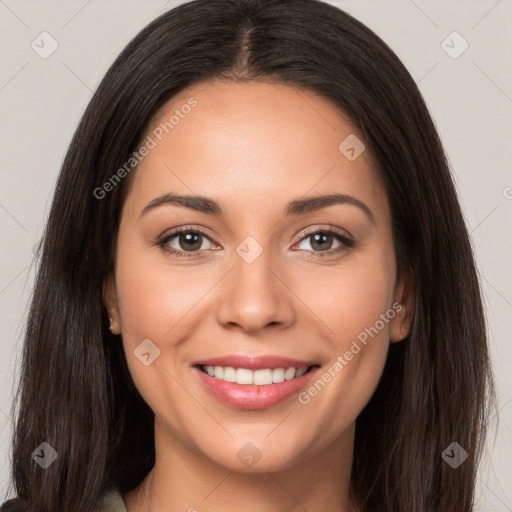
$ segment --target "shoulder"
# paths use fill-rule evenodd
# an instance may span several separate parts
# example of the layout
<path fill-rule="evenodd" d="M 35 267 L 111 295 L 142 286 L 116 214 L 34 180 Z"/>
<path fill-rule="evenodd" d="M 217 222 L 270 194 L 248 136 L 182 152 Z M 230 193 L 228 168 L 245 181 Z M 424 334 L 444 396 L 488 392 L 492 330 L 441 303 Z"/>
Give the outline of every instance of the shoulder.
<path fill-rule="evenodd" d="M 118 488 L 111 488 L 103 494 L 102 507 L 99 512 L 127 512 L 126 506 L 122 496 Z M 0 512 L 4 512 L 1 509 Z"/>
<path fill-rule="evenodd" d="M 127 512 L 127 510 L 122 496 L 120 492 L 117 488 L 111 488 L 103 494 L 100 507 L 98 512 Z M 0 505 L 0 512 L 24 512 L 26 508 L 18 498 L 13 498 Z"/>
<path fill-rule="evenodd" d="M 13 498 L 1 504 L 0 505 L 0 512 L 24 512 L 25 508 L 18 498 Z"/>

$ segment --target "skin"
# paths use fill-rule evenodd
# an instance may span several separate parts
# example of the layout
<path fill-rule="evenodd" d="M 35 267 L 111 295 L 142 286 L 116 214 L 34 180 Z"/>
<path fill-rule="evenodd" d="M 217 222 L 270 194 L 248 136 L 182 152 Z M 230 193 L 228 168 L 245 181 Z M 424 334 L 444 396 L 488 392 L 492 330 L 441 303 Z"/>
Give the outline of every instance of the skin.
<path fill-rule="evenodd" d="M 350 133 L 362 138 L 344 115 L 323 97 L 285 85 L 262 82 L 216 82 L 193 86 L 166 104 L 148 129 L 147 135 L 192 96 L 199 102 L 142 161 L 131 180 L 120 223 L 115 273 L 105 282 L 105 301 L 113 322 L 113 332 L 121 334 L 130 372 L 138 389 L 155 414 L 156 465 L 140 486 L 123 496 L 129 512 L 156 511 L 294 511 L 359 511 L 348 495 L 356 418 L 373 394 L 381 375 L 390 343 L 400 341 L 409 331 L 413 308 L 412 278 L 408 272 L 398 275 L 392 238 L 390 209 L 384 187 L 368 148 L 355 161 L 349 161 L 337 147 Z M 373 325 L 397 301 L 403 307 L 308 404 L 300 404 L 296 395 L 272 407 L 257 410 L 237 409 L 218 401 L 204 386 L 190 365 L 196 360 L 229 354 L 276 355 L 314 361 L 320 365 L 320 377 L 365 329 Z M 332 193 L 348 194 L 367 204 L 376 222 L 354 205 L 338 204 L 301 215 L 285 217 L 282 212 L 290 200 Z M 227 213 L 223 218 L 172 204 L 161 205 L 141 216 L 142 209 L 155 198 L 170 193 L 206 196 L 219 202 Z M 156 244 L 157 238 L 182 225 L 205 230 L 191 258 L 175 257 Z M 318 247 L 310 234 L 331 227 L 356 242 L 344 251 L 319 258 L 317 254 L 342 245 L 335 237 Z M 145 367 L 133 352 L 144 339 L 149 339 L 161 350 L 158 358 Z M 235 250 L 248 235 L 260 244 L 262 252 L 250 265 Z M 251 467 L 244 466 L 236 455 L 250 441 L 262 457 Z M 178 234 L 166 245 L 186 253 L 187 246 Z M 305 228 L 313 229 L 307 237 L 302 235 Z"/>

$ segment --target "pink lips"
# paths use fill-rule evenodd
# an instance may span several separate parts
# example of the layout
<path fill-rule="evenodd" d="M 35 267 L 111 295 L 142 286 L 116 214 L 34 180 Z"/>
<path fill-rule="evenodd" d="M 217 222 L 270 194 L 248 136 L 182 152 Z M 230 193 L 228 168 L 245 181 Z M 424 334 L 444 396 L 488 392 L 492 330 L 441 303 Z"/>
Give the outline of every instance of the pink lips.
<path fill-rule="evenodd" d="M 302 389 L 318 369 L 318 365 L 313 362 L 268 355 L 255 357 L 239 355 L 231 355 L 201 360 L 194 363 L 194 368 L 204 385 L 217 399 L 230 406 L 242 409 L 260 409 L 273 406 L 283 401 L 297 393 Z M 202 366 L 209 366 L 244 368 L 253 370 L 282 368 L 286 369 L 292 367 L 298 369 L 312 367 L 302 376 L 286 381 L 265 385 L 246 385 L 228 382 L 208 375 L 202 370 Z"/>

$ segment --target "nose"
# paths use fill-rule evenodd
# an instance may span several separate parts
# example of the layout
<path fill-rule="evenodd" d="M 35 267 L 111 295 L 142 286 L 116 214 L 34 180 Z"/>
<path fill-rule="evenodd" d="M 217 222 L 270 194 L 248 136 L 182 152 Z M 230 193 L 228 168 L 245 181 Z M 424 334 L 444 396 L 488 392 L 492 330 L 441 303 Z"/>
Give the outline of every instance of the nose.
<path fill-rule="evenodd" d="M 231 329 L 239 328 L 249 333 L 255 333 L 265 328 L 279 329 L 289 327 L 295 320 L 295 310 L 293 306 L 294 295 L 286 282 L 286 277 L 280 267 L 273 262 L 269 250 L 264 250 L 254 261 L 249 262 L 235 253 L 233 267 L 223 281 L 217 311 L 217 320 L 224 328 Z"/>

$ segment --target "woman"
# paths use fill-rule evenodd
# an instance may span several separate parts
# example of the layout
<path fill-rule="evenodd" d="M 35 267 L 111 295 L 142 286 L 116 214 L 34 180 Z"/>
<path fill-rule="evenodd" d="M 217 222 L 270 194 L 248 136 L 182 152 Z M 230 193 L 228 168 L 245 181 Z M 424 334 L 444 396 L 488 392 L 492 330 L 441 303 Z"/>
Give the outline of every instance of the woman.
<path fill-rule="evenodd" d="M 141 31 L 113 63 L 84 113 L 62 166 L 46 230 L 26 333 L 13 448 L 13 480 L 17 496 L 1 510 L 54 511 L 240 510 L 433 511 L 472 511 L 475 477 L 493 395 L 481 296 L 469 238 L 440 140 L 416 85 L 395 54 L 373 32 L 341 10 L 316 0 L 195 0 L 168 11 Z"/>

